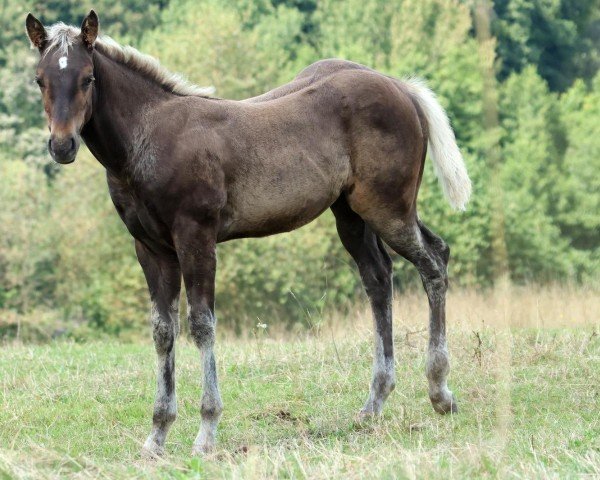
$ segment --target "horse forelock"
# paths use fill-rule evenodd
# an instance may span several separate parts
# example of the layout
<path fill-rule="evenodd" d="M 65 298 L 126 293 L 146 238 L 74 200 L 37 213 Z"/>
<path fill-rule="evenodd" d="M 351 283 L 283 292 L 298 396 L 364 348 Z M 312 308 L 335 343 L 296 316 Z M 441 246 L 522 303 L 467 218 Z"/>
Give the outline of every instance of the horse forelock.
<path fill-rule="evenodd" d="M 200 87 L 190 82 L 180 74 L 172 72 L 161 65 L 158 59 L 143 53 L 132 47 L 121 45 L 110 37 L 105 35 L 100 35 L 94 45 L 101 53 L 118 62 L 128 66 L 155 81 L 171 92 L 180 95 L 209 96 L 215 93 L 214 87 Z M 59 22 L 46 28 L 48 44 L 42 55 L 54 50 L 62 55 L 67 55 L 70 48 L 77 44 L 81 43 L 81 32 L 79 28 Z"/>
<path fill-rule="evenodd" d="M 43 53 L 44 56 L 50 52 L 55 50 L 63 55 L 67 55 L 69 49 L 75 44 L 81 41 L 80 38 L 80 29 L 63 23 L 64 22 L 58 22 L 46 28 L 47 40 L 48 43 Z"/>

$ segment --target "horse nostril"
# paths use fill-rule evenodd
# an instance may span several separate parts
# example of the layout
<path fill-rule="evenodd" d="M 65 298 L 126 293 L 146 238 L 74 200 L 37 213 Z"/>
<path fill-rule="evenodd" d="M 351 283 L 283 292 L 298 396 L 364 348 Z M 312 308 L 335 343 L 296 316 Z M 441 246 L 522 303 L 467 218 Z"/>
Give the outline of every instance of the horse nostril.
<path fill-rule="evenodd" d="M 76 137 L 72 135 L 68 136 L 62 137 L 51 136 L 48 141 L 48 149 L 54 159 L 60 163 L 71 163 L 62 160 L 73 159 L 76 153 L 78 146 Z"/>

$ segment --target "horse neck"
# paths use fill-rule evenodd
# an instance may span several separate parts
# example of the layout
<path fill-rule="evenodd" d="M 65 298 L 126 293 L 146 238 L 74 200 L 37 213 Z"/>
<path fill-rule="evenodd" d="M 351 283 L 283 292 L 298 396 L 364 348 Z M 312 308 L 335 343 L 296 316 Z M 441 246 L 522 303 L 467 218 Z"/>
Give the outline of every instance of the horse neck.
<path fill-rule="evenodd" d="M 82 131 L 82 137 L 91 152 L 108 171 L 119 176 L 126 174 L 129 168 L 133 168 L 135 143 L 140 141 L 140 133 L 144 130 L 145 112 L 157 104 L 172 98 L 172 94 L 165 91 L 162 87 L 138 72 L 96 51 L 94 51 L 94 72 L 95 80 L 92 115 Z"/>

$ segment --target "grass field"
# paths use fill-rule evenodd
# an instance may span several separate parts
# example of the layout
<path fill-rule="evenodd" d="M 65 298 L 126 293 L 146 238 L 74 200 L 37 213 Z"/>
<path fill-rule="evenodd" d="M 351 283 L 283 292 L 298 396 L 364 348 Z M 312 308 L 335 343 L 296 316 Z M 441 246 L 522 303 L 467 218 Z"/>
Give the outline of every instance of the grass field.
<path fill-rule="evenodd" d="M 420 293 L 397 299 L 395 327 L 397 386 L 388 401 L 383 417 L 360 425 L 354 418 L 366 397 L 370 374 L 371 351 L 370 320 L 365 307 L 347 320 L 336 317 L 321 320 L 314 331 L 284 338 L 260 329 L 246 341 L 223 335 L 216 346 L 224 409 L 219 435 L 220 448 L 210 459 L 191 459 L 189 454 L 199 421 L 199 366 L 197 350 L 182 337 L 178 343 L 177 367 L 179 415 L 167 443 L 168 457 L 157 462 L 142 461 L 138 452 L 149 430 L 154 392 L 154 352 L 149 340 L 144 344 L 95 343 L 77 344 L 63 342 L 40 346 L 4 344 L 0 358 L 0 478 L 157 478 L 582 478 L 600 478 L 600 300 L 594 291 L 551 289 L 539 291 L 510 289 L 485 295 L 471 292 L 452 292 L 449 301 L 449 338 L 452 361 L 450 384 L 459 402 L 460 414 L 443 417 L 434 413 L 428 401 L 424 371 L 426 343 L 426 300 Z"/>

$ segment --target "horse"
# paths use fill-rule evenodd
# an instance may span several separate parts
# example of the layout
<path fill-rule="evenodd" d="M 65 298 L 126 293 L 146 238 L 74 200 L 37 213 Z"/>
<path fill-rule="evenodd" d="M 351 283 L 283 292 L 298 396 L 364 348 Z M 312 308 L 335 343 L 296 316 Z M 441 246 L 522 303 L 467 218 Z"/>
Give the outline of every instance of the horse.
<path fill-rule="evenodd" d="M 157 359 L 157 387 L 150 433 L 141 450 L 148 457 L 164 455 L 167 432 L 176 418 L 175 367 L 175 341 L 179 334 L 178 309 L 182 277 L 186 292 L 190 335 L 201 354 L 201 367 L 203 372 L 200 427 L 191 452 L 199 456 L 214 451 L 217 426 L 223 410 L 214 353 L 216 244 L 241 237 L 261 237 L 300 228 L 331 208 L 341 242 L 356 263 L 371 306 L 375 332 L 373 369 L 368 397 L 359 415 L 365 417 L 378 416 L 395 385 L 392 321 L 392 263 L 385 244 L 417 267 L 429 302 L 430 330 L 426 368 L 429 396 L 435 412 L 457 413 L 457 403 L 447 384 L 449 360 L 446 338 L 445 303 L 448 281 L 449 246 L 418 218 L 416 203 L 428 145 L 436 174 L 450 206 L 464 210 L 471 192 L 471 184 L 447 116 L 432 91 L 417 79 L 400 80 L 344 60 L 324 60 L 307 67 L 290 83 L 257 97 L 236 102 L 212 97 L 210 92 L 163 68 L 156 59 L 99 34 L 99 18 L 92 9 L 79 28 L 59 23 L 46 27 L 30 13 L 25 20 L 28 37 L 40 55 L 35 80 L 39 85 L 50 134 L 47 147 L 52 158 L 61 165 L 74 162 L 82 138 L 92 155 L 105 167 L 109 192 L 117 212 L 134 240 L 136 253 L 146 279 L 151 302 L 151 323 Z"/>

